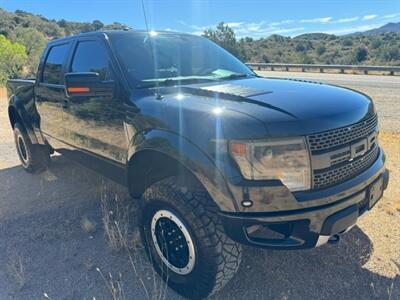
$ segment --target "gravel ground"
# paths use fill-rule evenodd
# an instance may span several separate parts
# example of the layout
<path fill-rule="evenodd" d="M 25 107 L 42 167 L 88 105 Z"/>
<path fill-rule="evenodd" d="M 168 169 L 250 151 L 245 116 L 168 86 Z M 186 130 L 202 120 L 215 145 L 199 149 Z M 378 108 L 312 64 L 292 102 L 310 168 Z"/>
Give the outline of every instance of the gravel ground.
<path fill-rule="evenodd" d="M 134 234 L 133 244 L 130 253 L 113 251 L 109 246 L 102 227 L 102 213 L 100 204 L 105 194 L 110 200 L 117 193 L 121 202 L 130 201 L 125 189 L 80 166 L 70 162 L 61 156 L 54 157 L 51 169 L 41 174 L 32 175 L 25 173 L 19 165 L 6 115 L 6 100 L 0 98 L 0 294 L 0 299 L 45 299 L 44 292 L 52 299 L 111 299 L 110 274 L 113 282 L 120 281 L 127 299 L 146 299 L 148 294 L 151 299 L 179 299 L 177 295 L 163 285 L 152 271 L 137 238 L 134 213 L 132 213 L 131 229 Z M 348 86 L 356 88 L 374 96 L 381 118 L 381 132 L 380 140 L 387 154 L 387 165 L 391 172 L 391 182 L 383 200 L 367 215 L 337 244 L 304 251 L 265 251 L 253 248 L 245 248 L 243 262 L 238 274 L 214 299 L 343 299 L 400 299 L 400 213 L 396 209 L 400 199 L 400 173 L 398 167 L 400 163 L 400 134 L 398 86 L 390 86 L 396 93 L 375 87 L 352 82 L 353 75 L 336 75 L 349 77 L 336 79 L 346 81 Z M 93 227 L 84 226 L 86 219 Z M 134 274 L 131 261 L 138 270 Z M 102 270 L 103 277 L 95 268 Z M 389 97 L 392 104 L 386 102 Z"/>

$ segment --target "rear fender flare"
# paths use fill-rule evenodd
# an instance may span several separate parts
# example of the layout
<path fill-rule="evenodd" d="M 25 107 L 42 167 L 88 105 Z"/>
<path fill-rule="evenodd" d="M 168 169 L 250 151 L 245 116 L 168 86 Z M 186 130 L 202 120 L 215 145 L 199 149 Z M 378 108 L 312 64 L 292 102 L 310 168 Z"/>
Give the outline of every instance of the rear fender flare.
<path fill-rule="evenodd" d="M 23 104 L 20 100 L 18 96 L 14 96 L 10 98 L 10 100 L 8 110 L 9 119 L 11 127 L 14 128 L 14 124 L 17 122 L 21 122 L 24 127 L 25 128 L 30 139 L 32 144 L 37 144 L 38 140 L 32 125 L 32 118 L 26 110 Z"/>

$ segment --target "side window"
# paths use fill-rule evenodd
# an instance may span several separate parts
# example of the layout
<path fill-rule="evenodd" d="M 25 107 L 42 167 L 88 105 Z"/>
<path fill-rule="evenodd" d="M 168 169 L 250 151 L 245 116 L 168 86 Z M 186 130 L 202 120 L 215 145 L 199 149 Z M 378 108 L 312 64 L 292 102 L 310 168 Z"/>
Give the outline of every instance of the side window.
<path fill-rule="evenodd" d="M 64 84 L 63 64 L 64 64 L 69 48 L 69 44 L 65 44 L 61 45 L 52 47 L 49 52 L 44 66 L 42 78 L 42 82 L 46 83 L 55 84 Z"/>
<path fill-rule="evenodd" d="M 87 41 L 79 42 L 76 49 L 72 63 L 70 71 L 73 72 L 95 72 L 99 73 L 101 80 L 107 80 L 112 79 L 111 71 L 110 62 L 105 46 L 102 41 L 98 40 L 94 41 Z"/>

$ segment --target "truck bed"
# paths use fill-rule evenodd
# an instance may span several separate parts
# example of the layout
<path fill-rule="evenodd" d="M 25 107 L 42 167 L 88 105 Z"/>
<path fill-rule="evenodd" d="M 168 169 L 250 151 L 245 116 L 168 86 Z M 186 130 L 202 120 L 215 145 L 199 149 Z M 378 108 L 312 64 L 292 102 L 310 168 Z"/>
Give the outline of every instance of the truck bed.
<path fill-rule="evenodd" d="M 33 87 L 35 83 L 35 79 L 11 79 L 7 81 L 7 90 L 8 96 L 10 96 L 14 94 L 20 89 L 28 89 Z"/>

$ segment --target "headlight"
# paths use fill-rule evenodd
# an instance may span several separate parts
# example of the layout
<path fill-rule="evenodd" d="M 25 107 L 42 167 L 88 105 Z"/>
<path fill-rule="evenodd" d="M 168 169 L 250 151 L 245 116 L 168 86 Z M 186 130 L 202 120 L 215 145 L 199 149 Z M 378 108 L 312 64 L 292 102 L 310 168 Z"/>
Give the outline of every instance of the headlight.
<path fill-rule="evenodd" d="M 253 180 L 263 180 L 276 179 L 281 180 L 291 191 L 310 189 L 311 180 L 309 155 L 304 138 L 288 138 L 288 139 L 252 141 L 230 141 L 229 146 L 230 153 L 238 165 L 242 174 L 246 179 Z"/>

